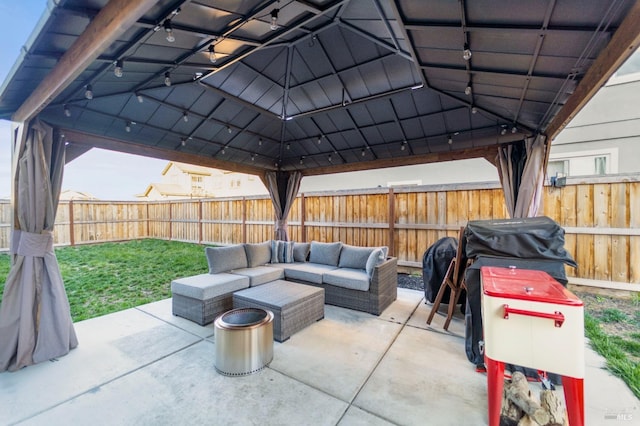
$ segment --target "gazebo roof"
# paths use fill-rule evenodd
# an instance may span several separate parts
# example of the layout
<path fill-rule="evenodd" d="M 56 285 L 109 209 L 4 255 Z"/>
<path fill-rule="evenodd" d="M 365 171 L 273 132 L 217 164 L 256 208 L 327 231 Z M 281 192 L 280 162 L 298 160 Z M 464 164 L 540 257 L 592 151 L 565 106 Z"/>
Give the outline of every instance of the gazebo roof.
<path fill-rule="evenodd" d="M 63 0 L 50 4 L 0 91 L 0 117 L 24 121 L 38 113 L 42 119 L 63 130 L 72 157 L 93 146 L 223 169 L 259 174 L 271 170 L 298 171 L 310 175 L 495 155 L 497 146 L 542 132 L 552 139 L 635 49 L 640 39 L 640 1 L 559 0 L 550 2 L 406 0 L 285 0 L 277 1 L 177 0 Z M 467 60 L 462 55 L 466 47 L 472 55 Z M 121 66 L 122 77 L 115 76 L 116 66 Z M 90 87 L 93 99 L 84 96 Z M 175 40 L 168 42 L 169 29 Z"/>

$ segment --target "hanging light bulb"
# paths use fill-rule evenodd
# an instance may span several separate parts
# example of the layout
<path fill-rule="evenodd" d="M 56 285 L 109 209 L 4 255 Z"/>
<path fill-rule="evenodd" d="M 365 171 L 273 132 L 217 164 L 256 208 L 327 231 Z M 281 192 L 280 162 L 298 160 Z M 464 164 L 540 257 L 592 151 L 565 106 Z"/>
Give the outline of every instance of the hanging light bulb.
<path fill-rule="evenodd" d="M 164 77 L 164 83 L 167 87 L 171 86 L 171 83 L 170 72 L 165 72 Z"/>
<path fill-rule="evenodd" d="M 123 75 L 123 60 L 120 59 L 116 61 L 114 69 L 114 74 L 117 78 L 121 78 Z"/>
<path fill-rule="evenodd" d="M 304 164 L 304 157 L 303 155 L 300 159 L 299 164 L 302 165 Z"/>
<path fill-rule="evenodd" d="M 448 141 L 447 141 L 449 145 L 452 145 L 453 144 L 453 140 L 451 136 L 449 136 L 448 139 Z"/>
<path fill-rule="evenodd" d="M 517 127 L 515 126 L 513 126 L 511 130 L 511 133 L 514 134 L 517 132 Z"/>
<path fill-rule="evenodd" d="M 317 143 L 320 144 L 321 144 L 323 136 L 324 135 L 320 135 L 317 140 Z"/>
<path fill-rule="evenodd" d="M 472 114 L 476 114 L 477 113 L 477 109 L 474 105 L 471 109 Z"/>
<path fill-rule="evenodd" d="M 464 90 L 465 95 L 470 96 L 472 93 L 472 84 L 470 81 L 466 87 L 465 88 L 465 92 Z"/>
<path fill-rule="evenodd" d="M 361 152 L 361 156 L 364 157 L 366 154 L 364 147 Z"/>
<path fill-rule="evenodd" d="M 186 146 L 186 141 L 185 139 L 181 139 L 181 146 Z"/>
<path fill-rule="evenodd" d="M 330 153 L 328 156 L 328 161 L 331 162 L 332 162 L 332 156 Z"/>
<path fill-rule="evenodd" d="M 465 42 L 464 47 L 463 54 L 463 58 L 465 61 L 469 61 L 471 59 L 472 53 L 467 42 L 466 44 Z"/>
<path fill-rule="evenodd" d="M 401 151 L 404 151 L 406 148 L 407 141 L 405 139 L 401 144 Z"/>
<path fill-rule="evenodd" d="M 127 121 L 125 125 L 125 130 L 127 133 L 131 132 L 131 127 L 132 123 L 129 121 Z"/>
<path fill-rule="evenodd" d="M 91 84 L 87 84 L 86 87 L 85 94 L 84 94 L 86 99 L 90 100 L 93 99 L 94 94 L 93 96 L 92 86 Z"/>
<path fill-rule="evenodd" d="M 279 10 L 278 8 L 274 8 L 271 12 L 271 19 L 270 28 L 273 32 L 274 31 L 278 29 L 278 25 L 277 20 L 278 22 L 278 16 Z"/>
<path fill-rule="evenodd" d="M 65 104 L 63 108 L 64 114 L 67 117 L 71 117 L 71 112 L 68 106 L 66 105 Z"/>
<path fill-rule="evenodd" d="M 255 153 L 251 155 L 251 161 L 254 162 L 256 157 L 256 154 Z"/>
<path fill-rule="evenodd" d="M 215 48 L 213 44 L 214 43 L 210 44 L 208 49 L 209 53 L 209 61 L 212 63 L 216 63 L 217 59 L 216 53 L 215 52 Z"/>
<path fill-rule="evenodd" d="M 143 103 L 144 101 L 144 99 L 142 95 L 138 94 L 136 94 L 137 99 L 139 103 Z"/>
<path fill-rule="evenodd" d="M 286 148 L 288 150 L 290 150 L 290 143 L 287 143 Z"/>
<path fill-rule="evenodd" d="M 258 143 L 259 146 L 263 146 L 262 145 L 263 141 L 262 143 L 262 138 L 259 138 Z"/>
<path fill-rule="evenodd" d="M 506 126 L 502 126 L 500 133 L 501 135 L 505 135 L 507 132 Z"/>
<path fill-rule="evenodd" d="M 222 147 L 221 154 L 224 155 L 226 151 L 224 147 L 223 149 Z"/>
<path fill-rule="evenodd" d="M 170 19 L 166 19 L 168 20 L 165 20 L 163 26 L 166 33 L 166 40 L 171 43 L 175 42 L 175 38 L 173 32 L 172 24 Z"/>
<path fill-rule="evenodd" d="M 190 120 L 189 119 L 187 112 L 185 112 L 187 111 L 183 112 L 183 117 L 182 117 L 184 122 L 186 123 Z"/>
<path fill-rule="evenodd" d="M 229 126 L 227 126 L 227 131 L 230 135 L 232 132 L 232 128 Z"/>

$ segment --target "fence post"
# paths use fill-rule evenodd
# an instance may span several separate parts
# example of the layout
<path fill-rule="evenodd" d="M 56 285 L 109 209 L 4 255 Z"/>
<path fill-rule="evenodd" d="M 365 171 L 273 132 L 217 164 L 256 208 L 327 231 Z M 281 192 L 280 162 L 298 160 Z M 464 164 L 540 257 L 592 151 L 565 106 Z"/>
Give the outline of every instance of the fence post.
<path fill-rule="evenodd" d="M 146 205 L 146 238 L 149 238 L 150 236 L 150 222 L 149 207 L 149 203 L 147 200 Z"/>
<path fill-rule="evenodd" d="M 202 200 L 197 201 L 199 205 L 198 214 L 198 244 L 202 244 L 203 238 L 203 205 Z"/>
<path fill-rule="evenodd" d="M 169 239 L 171 242 L 172 238 L 172 224 L 173 226 L 172 219 L 172 208 L 173 204 L 170 200 L 169 202 Z"/>
<path fill-rule="evenodd" d="M 246 197 L 243 196 L 242 199 L 242 243 L 247 243 L 246 236 L 247 231 L 246 227 L 247 211 L 246 204 L 247 202 Z"/>
<path fill-rule="evenodd" d="M 306 242 L 306 235 L 305 218 L 306 214 L 305 199 L 305 194 L 301 192 L 301 203 L 300 208 L 301 214 L 300 212 L 301 218 L 300 217 L 301 229 L 301 240 L 302 242 Z"/>
<path fill-rule="evenodd" d="M 388 201 L 388 227 L 389 231 L 388 235 L 389 243 L 389 256 L 394 256 L 395 252 L 394 236 L 395 230 L 395 197 L 393 188 L 389 188 Z"/>
<path fill-rule="evenodd" d="M 74 221 L 73 206 L 73 200 L 69 200 L 69 213 L 70 233 L 69 231 L 70 239 L 70 245 L 73 246 L 75 245 Z"/>

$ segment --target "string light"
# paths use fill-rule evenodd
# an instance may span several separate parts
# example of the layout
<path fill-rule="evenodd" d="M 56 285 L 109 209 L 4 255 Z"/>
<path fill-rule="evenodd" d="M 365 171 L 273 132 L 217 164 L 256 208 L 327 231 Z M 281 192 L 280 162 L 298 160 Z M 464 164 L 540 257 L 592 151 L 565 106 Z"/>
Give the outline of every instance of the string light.
<path fill-rule="evenodd" d="M 332 156 L 330 153 L 328 156 L 328 160 L 331 164 L 332 160 Z"/>
<path fill-rule="evenodd" d="M 262 138 L 259 138 L 258 142 L 258 146 L 262 146 L 263 140 L 262 142 Z"/>
<path fill-rule="evenodd" d="M 401 151 L 404 151 L 406 148 L 407 141 L 405 139 L 401 144 L 401 148 L 400 146 Z"/>
<path fill-rule="evenodd" d="M 127 121 L 125 125 L 125 130 L 127 133 L 131 132 L 131 127 L 132 123 L 131 121 Z"/>
<path fill-rule="evenodd" d="M 451 136 L 449 136 L 448 139 L 448 141 L 447 141 L 449 145 L 452 145 L 453 144 L 453 140 Z"/>
<path fill-rule="evenodd" d="M 465 95 L 470 96 L 472 93 L 472 84 L 470 81 L 466 87 L 465 88 L 465 92 L 464 90 Z"/>
<path fill-rule="evenodd" d="M 511 130 L 511 133 L 514 134 L 517 132 L 517 127 L 515 126 L 513 126 Z"/>
<path fill-rule="evenodd" d="M 469 61 L 471 59 L 472 53 L 467 42 L 466 44 L 465 42 L 464 47 L 463 54 L 463 58 L 465 61 Z"/>
<path fill-rule="evenodd" d="M 181 139 L 181 146 L 186 146 L 186 141 L 185 139 Z"/>
<path fill-rule="evenodd" d="M 71 117 L 71 112 L 68 106 L 66 105 L 65 104 L 63 108 L 64 114 L 67 117 Z"/>
<path fill-rule="evenodd" d="M 94 94 L 93 93 L 91 84 L 87 84 L 86 87 L 85 94 L 84 94 L 86 99 L 90 100 L 93 99 Z"/>
<path fill-rule="evenodd" d="M 208 49 L 209 53 L 209 61 L 213 64 L 214 62 L 215 64 L 217 60 L 217 56 L 216 56 L 214 44 L 210 44 Z"/>
<path fill-rule="evenodd" d="M 273 32 L 274 31 L 278 29 L 278 16 L 279 10 L 278 8 L 274 8 L 271 12 L 271 19 L 270 28 Z"/>
<path fill-rule="evenodd" d="M 290 143 L 287 143 L 286 148 L 288 150 L 290 150 Z"/>
<path fill-rule="evenodd" d="M 185 123 L 186 123 L 190 120 L 189 119 L 187 112 L 185 112 L 187 111 L 183 112 L 183 116 L 182 118 Z"/>
<path fill-rule="evenodd" d="M 172 84 L 170 76 L 170 72 L 165 72 L 164 77 L 164 82 L 165 86 L 169 87 Z"/>
<path fill-rule="evenodd" d="M 114 74 L 117 78 L 121 78 L 123 75 L 123 60 L 120 59 L 116 61 L 114 69 Z"/>
<path fill-rule="evenodd" d="M 230 135 L 232 132 L 232 128 L 229 126 L 227 126 L 227 131 Z"/>
<path fill-rule="evenodd" d="M 165 20 L 163 25 L 164 29 L 167 34 L 166 36 L 166 40 L 171 43 L 175 42 L 175 37 L 173 33 L 173 29 L 171 21 L 171 19 L 166 19 L 168 20 Z"/>
<path fill-rule="evenodd" d="M 471 109 L 472 114 L 476 114 L 477 113 L 477 109 L 474 105 Z"/>
<path fill-rule="evenodd" d="M 144 101 L 144 99 L 142 95 L 138 94 L 136 96 L 139 103 L 143 103 Z"/>
<path fill-rule="evenodd" d="M 361 156 L 364 157 L 366 154 L 364 147 L 361 152 Z"/>

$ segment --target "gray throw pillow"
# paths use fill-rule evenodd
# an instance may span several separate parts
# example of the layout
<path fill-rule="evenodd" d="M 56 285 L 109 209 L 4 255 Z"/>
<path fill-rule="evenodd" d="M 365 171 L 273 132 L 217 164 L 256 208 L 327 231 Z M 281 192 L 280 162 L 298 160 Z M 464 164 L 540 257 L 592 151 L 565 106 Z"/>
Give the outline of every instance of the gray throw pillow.
<path fill-rule="evenodd" d="M 339 265 L 337 265 L 341 268 L 366 269 L 367 262 L 370 255 L 375 249 L 374 247 L 361 247 L 344 244 L 340 252 Z"/>
<path fill-rule="evenodd" d="M 295 242 L 293 246 L 293 257 L 295 262 L 306 262 L 308 258 L 310 251 L 310 243 L 299 243 Z"/>
<path fill-rule="evenodd" d="M 212 274 L 229 271 L 235 269 L 245 268 L 248 266 L 246 253 L 242 244 L 223 247 L 206 247 L 205 252 L 209 268 L 209 273 Z"/>
<path fill-rule="evenodd" d="M 244 246 L 247 258 L 248 267 L 250 268 L 260 266 L 270 262 L 271 258 L 271 243 L 268 241 L 261 243 L 246 243 Z"/>
<path fill-rule="evenodd" d="M 377 248 L 372 251 L 366 263 L 366 269 L 367 275 L 371 278 L 375 267 L 380 264 L 384 262 L 385 257 L 383 257 L 383 253 L 384 253 L 382 248 Z"/>
<path fill-rule="evenodd" d="M 342 242 L 326 243 L 311 241 L 309 262 L 313 263 L 324 264 L 334 266 L 338 266 L 339 257 L 342 246 Z"/>

